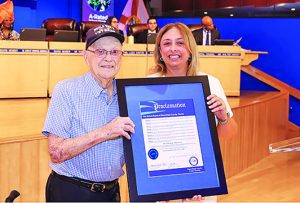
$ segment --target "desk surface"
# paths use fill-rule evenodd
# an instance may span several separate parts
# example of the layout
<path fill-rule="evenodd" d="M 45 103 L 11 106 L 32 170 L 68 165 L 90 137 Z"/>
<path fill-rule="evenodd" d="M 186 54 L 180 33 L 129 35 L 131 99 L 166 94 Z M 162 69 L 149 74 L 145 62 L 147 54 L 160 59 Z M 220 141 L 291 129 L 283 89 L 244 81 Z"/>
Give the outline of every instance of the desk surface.
<path fill-rule="evenodd" d="M 290 152 L 286 153 L 279 153 L 271 154 L 259 162 L 245 170 L 239 174 L 227 180 L 229 195 L 218 196 L 218 202 L 289 202 L 300 202 L 300 186 L 299 188 L 300 177 L 299 173 L 300 169 L 300 152 Z"/>

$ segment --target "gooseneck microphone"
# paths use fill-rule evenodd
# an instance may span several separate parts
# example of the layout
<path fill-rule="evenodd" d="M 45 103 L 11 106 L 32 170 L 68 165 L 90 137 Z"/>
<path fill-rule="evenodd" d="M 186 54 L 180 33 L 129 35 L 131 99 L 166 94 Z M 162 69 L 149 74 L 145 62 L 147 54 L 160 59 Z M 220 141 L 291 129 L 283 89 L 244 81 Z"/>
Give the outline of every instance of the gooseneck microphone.
<path fill-rule="evenodd" d="M 9 195 L 5 200 L 5 202 L 13 202 L 20 194 L 18 191 L 14 190 L 12 191 L 11 191 Z"/>

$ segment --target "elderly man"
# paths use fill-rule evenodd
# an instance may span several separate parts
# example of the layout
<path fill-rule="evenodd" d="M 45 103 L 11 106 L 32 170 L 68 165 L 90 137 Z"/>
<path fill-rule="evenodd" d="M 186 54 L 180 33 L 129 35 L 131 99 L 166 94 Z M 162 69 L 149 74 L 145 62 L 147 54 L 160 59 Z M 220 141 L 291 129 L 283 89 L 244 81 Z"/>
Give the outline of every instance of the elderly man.
<path fill-rule="evenodd" d="M 211 17 L 207 16 L 204 16 L 202 19 L 202 26 L 204 26 L 200 29 L 193 31 L 193 34 L 196 41 L 197 45 L 201 45 L 205 46 L 214 45 L 215 38 L 216 39 L 220 39 L 220 34 L 218 30 L 216 28 Z"/>
<path fill-rule="evenodd" d="M 118 180 L 124 173 L 122 167 L 124 163 L 124 159 L 122 143 L 122 137 L 130 139 L 129 135 L 126 131 L 134 133 L 134 123 L 127 117 L 118 117 L 119 114 L 116 90 L 116 83 L 114 78 L 120 68 L 120 63 L 122 56 L 122 45 L 124 38 L 115 27 L 107 25 L 101 25 L 91 29 L 87 32 L 86 49 L 83 53 L 85 61 L 90 68 L 89 72 L 79 77 L 65 80 L 57 84 L 54 90 L 43 130 L 43 134 L 48 137 L 48 144 L 51 161 L 50 166 L 52 170 L 46 186 L 46 202 L 51 201 L 60 202 L 69 201 L 92 202 L 96 201 L 101 202 L 120 201 L 119 187 Z"/>

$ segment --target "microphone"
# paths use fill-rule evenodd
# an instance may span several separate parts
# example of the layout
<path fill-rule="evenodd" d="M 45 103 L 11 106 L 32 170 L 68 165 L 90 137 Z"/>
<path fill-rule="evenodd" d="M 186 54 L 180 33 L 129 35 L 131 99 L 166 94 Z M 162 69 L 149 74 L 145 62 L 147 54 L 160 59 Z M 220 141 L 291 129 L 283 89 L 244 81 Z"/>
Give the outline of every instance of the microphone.
<path fill-rule="evenodd" d="M 20 194 L 18 191 L 14 190 L 12 191 L 11 191 L 9 195 L 5 200 L 5 202 L 13 202 Z"/>
<path fill-rule="evenodd" d="M 242 37 L 241 37 L 232 45 L 237 46 L 242 39 Z"/>

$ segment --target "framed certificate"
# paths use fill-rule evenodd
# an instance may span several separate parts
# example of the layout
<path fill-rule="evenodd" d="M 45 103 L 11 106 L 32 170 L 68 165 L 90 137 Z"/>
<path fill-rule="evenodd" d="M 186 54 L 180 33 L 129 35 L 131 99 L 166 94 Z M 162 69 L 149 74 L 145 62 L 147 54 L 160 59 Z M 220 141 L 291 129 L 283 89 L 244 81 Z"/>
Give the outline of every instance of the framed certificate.
<path fill-rule="evenodd" d="M 206 98 L 210 93 L 209 85 L 207 76 L 196 76 L 194 77 L 172 77 L 150 78 L 128 79 L 117 79 L 117 86 L 120 114 L 122 116 L 129 116 L 135 124 L 135 134 L 131 135 L 131 140 L 124 139 L 124 148 L 128 180 L 130 201 L 159 201 L 186 198 L 190 198 L 196 195 L 207 196 L 221 194 L 227 194 L 227 188 L 214 115 L 208 108 Z"/>

